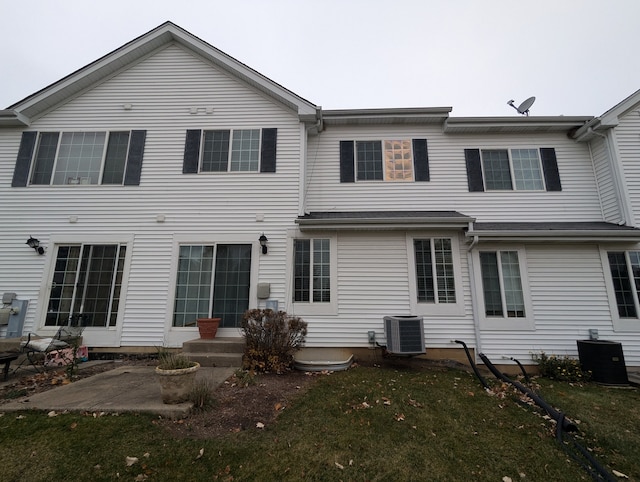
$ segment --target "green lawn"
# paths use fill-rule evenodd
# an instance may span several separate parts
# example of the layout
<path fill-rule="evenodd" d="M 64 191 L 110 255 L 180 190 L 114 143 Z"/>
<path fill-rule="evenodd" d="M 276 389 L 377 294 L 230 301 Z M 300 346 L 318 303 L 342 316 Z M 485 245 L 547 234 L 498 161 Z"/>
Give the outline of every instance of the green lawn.
<path fill-rule="evenodd" d="M 181 481 L 222 480 L 274 481 L 297 480 L 348 481 L 475 480 L 500 481 L 509 476 L 513 481 L 562 481 L 591 480 L 587 473 L 566 455 L 554 438 L 554 425 L 537 410 L 496 385 L 497 395 L 487 395 L 474 375 L 453 370 L 395 369 L 361 367 L 320 377 L 315 384 L 282 412 L 276 423 L 261 430 L 254 428 L 217 439 L 204 440 L 172 439 L 156 421 L 158 417 L 126 415 L 95 417 L 70 414 L 51 417 L 38 412 L 6 413 L 0 418 L 0 481 L 115 480 Z M 637 389 L 611 389 L 592 384 L 580 386 L 542 380 L 540 390 L 541 396 L 579 423 L 581 441 L 609 471 L 614 469 L 640 481 L 640 394 Z M 127 467 L 126 457 L 137 457 L 139 462 Z"/>

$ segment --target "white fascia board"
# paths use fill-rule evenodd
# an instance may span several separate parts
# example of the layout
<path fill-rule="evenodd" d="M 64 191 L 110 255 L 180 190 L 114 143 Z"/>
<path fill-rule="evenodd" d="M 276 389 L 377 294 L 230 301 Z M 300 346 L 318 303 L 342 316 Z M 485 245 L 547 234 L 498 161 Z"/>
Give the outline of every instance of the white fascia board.
<path fill-rule="evenodd" d="M 583 125 L 593 119 L 593 116 L 536 116 L 534 117 L 527 116 L 523 117 L 449 117 L 446 121 L 444 127 L 444 133 L 468 133 L 476 131 L 479 132 L 489 132 L 493 130 L 503 132 L 510 129 L 527 130 L 535 130 L 544 129 L 550 131 L 567 131 Z"/>
<path fill-rule="evenodd" d="M 328 125 L 354 125 L 377 124 L 436 124 L 444 122 L 447 118 L 452 109 L 451 107 L 428 107 L 426 108 L 395 108 L 373 109 L 352 109 L 326 110 L 322 111 L 324 123 Z"/>
<path fill-rule="evenodd" d="M 10 109 L 5 110 L 0 110 L 0 127 L 28 127 L 31 123 L 30 119 L 20 113 Z"/>
<path fill-rule="evenodd" d="M 475 220 L 472 218 L 460 218 L 462 217 L 448 218 L 439 217 L 437 218 L 390 218 L 368 219 L 333 219 L 305 220 L 297 219 L 296 221 L 301 231 L 322 230 L 412 230 L 464 228 L 468 227 L 470 221 Z"/>
<path fill-rule="evenodd" d="M 477 238 L 481 241 L 537 241 L 554 241 L 559 242 L 578 241 L 582 242 L 589 241 L 609 241 L 632 242 L 640 241 L 640 231 L 594 230 L 516 230 L 512 231 L 496 230 L 487 230 L 477 231 L 471 230 L 466 232 L 467 238 Z"/>
<path fill-rule="evenodd" d="M 314 105 L 221 51 L 170 22 L 168 22 L 124 45 L 51 85 L 15 104 L 11 108 L 18 111 L 25 112 L 31 117 L 37 116 L 66 99 L 75 95 L 113 75 L 135 62 L 172 42 L 176 42 L 267 94 L 296 111 L 299 116 L 311 116 L 315 119 L 318 108 Z"/>

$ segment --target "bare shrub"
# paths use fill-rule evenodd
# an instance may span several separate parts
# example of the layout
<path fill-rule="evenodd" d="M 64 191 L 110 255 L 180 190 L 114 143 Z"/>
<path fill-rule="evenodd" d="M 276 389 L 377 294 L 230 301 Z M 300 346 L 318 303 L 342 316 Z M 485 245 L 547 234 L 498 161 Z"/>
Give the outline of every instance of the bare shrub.
<path fill-rule="evenodd" d="M 259 372 L 272 372 L 281 373 L 291 369 L 293 365 L 294 354 L 304 341 L 307 333 L 307 323 L 298 317 L 290 316 L 284 311 L 276 312 L 270 309 L 253 309 L 245 312 L 242 323 L 242 330 L 246 341 L 245 352 L 243 359 L 243 369 Z"/>

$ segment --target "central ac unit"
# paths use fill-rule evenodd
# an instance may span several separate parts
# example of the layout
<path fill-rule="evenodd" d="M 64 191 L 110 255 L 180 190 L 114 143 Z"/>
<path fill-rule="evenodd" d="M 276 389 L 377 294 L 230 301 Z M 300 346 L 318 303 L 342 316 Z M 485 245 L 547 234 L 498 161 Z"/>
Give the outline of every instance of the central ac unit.
<path fill-rule="evenodd" d="M 418 355 L 426 353 L 424 335 L 423 317 L 411 316 L 385 316 L 384 321 L 387 346 L 386 348 L 389 353 L 401 355 Z"/>

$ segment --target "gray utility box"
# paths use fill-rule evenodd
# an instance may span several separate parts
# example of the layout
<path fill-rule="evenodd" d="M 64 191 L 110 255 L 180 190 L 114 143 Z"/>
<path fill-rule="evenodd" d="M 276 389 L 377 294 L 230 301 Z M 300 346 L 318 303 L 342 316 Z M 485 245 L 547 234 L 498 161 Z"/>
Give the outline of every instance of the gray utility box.
<path fill-rule="evenodd" d="M 577 343 L 580 363 L 583 370 L 591 372 L 593 381 L 604 384 L 619 385 L 627 385 L 629 382 L 621 343 L 604 340 L 578 340 Z"/>
<path fill-rule="evenodd" d="M 385 333 L 387 345 L 386 349 L 390 353 L 400 355 L 418 355 L 426 353 L 424 335 L 424 331 L 423 318 L 419 316 L 412 316 L 399 315 L 397 316 L 384 316 Z"/>

